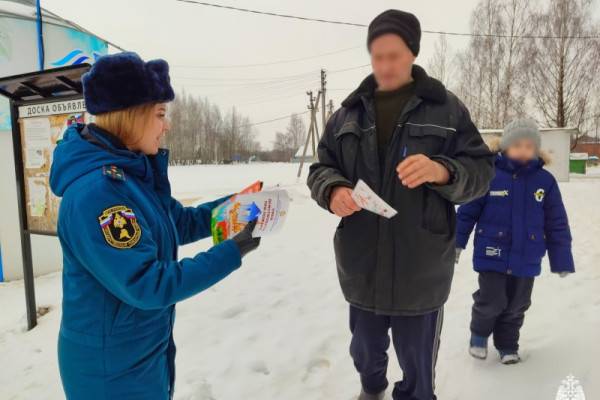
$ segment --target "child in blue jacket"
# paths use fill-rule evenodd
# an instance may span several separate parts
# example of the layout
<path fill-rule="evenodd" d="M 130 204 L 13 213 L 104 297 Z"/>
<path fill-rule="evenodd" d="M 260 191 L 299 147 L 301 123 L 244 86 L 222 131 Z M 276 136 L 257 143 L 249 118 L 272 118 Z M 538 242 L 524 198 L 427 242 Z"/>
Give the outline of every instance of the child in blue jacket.
<path fill-rule="evenodd" d="M 500 143 L 500 151 L 496 160 L 496 175 L 490 186 L 490 190 L 485 196 L 459 207 L 457 215 L 457 263 L 461 250 L 466 247 L 470 235 L 476 224 L 473 260 L 474 268 L 479 274 L 479 289 L 473 294 L 474 304 L 472 309 L 470 353 L 475 358 L 483 359 L 487 358 L 487 339 L 493 334 L 494 343 L 504 364 L 519 363 L 519 332 L 524 320 L 524 314 L 531 304 L 531 295 L 535 276 L 540 275 L 542 258 L 548 252 L 551 270 L 563 277 L 575 271 L 571 247 L 571 235 L 566 212 L 556 180 L 544 167 L 544 161 L 540 151 L 541 136 L 534 120 L 524 118 L 513 121 L 505 127 Z"/>

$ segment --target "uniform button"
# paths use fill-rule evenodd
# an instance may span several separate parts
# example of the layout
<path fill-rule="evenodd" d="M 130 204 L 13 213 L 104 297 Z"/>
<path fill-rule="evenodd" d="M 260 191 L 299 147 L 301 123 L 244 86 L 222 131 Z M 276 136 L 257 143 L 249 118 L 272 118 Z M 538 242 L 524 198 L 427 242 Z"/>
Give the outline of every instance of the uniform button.
<path fill-rule="evenodd" d="M 497 234 L 500 236 L 503 236 L 504 233 L 501 231 Z"/>
<path fill-rule="evenodd" d="M 535 234 L 531 234 L 530 238 L 533 240 L 535 240 Z"/>
<path fill-rule="evenodd" d="M 479 228 L 478 233 L 482 234 L 480 233 L 483 233 L 483 229 L 480 229 Z"/>
<path fill-rule="evenodd" d="M 510 269 L 509 269 L 506 271 L 508 275 L 511 275 L 512 274 L 512 270 Z"/>
<path fill-rule="evenodd" d="M 513 179 L 517 179 L 517 174 L 513 174 Z"/>

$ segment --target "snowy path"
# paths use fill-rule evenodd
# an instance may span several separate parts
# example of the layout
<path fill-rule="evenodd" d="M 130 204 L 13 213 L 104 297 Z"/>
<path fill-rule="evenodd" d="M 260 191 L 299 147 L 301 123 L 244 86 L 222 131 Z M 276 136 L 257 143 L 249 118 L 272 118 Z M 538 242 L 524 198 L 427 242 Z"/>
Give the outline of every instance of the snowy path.
<path fill-rule="evenodd" d="M 174 194 L 180 198 L 197 198 L 201 201 L 237 190 L 256 179 L 263 179 L 267 186 L 279 183 L 289 189 L 293 202 L 287 225 L 280 235 L 264 239 L 260 250 L 250 255 L 241 269 L 217 286 L 179 305 L 175 332 L 178 346 L 177 400 L 327 400 L 350 400 L 358 390 L 358 381 L 347 350 L 350 339 L 347 320 L 347 306 L 341 295 L 334 266 L 331 239 L 337 220 L 320 209 L 311 201 L 303 180 L 297 184 L 295 177 L 297 165 L 279 164 L 257 164 L 249 166 L 206 166 L 173 168 L 171 174 Z M 532 309 L 528 313 L 522 339 L 524 363 L 514 366 L 500 366 L 494 354 L 485 362 L 473 360 L 466 353 L 471 297 L 477 283 L 470 264 L 471 248 L 464 252 L 447 308 L 437 372 L 439 400 L 521 400 L 554 399 L 561 380 L 571 373 L 581 380 L 588 399 L 600 398 L 600 346 L 598 342 L 600 327 L 600 217 L 595 206 L 600 196 L 600 178 L 596 179 L 574 179 L 562 187 L 575 237 L 575 255 L 578 273 L 565 279 L 549 274 L 547 264 L 543 274 L 536 282 Z M 0 322 L 0 399 L 63 399 L 56 363 L 56 338 L 60 316 L 60 273 L 36 278 L 38 305 L 51 305 L 52 311 L 40 319 L 40 326 L 25 334 L 23 282 L 0 284 L 1 317 Z M 210 247 L 209 240 L 182 248 L 182 257 Z M 401 375 L 390 353 L 390 381 Z"/>

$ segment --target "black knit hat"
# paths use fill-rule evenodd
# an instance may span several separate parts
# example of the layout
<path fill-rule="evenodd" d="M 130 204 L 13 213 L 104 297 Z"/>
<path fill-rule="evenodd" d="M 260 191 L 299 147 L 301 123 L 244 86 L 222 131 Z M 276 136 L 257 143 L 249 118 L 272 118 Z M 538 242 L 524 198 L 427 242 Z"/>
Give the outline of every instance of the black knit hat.
<path fill-rule="evenodd" d="M 410 13 L 398 10 L 391 9 L 382 13 L 373 19 L 368 28 L 368 32 L 367 45 L 369 49 L 373 40 L 379 36 L 390 33 L 396 34 L 402 38 L 415 56 L 418 55 L 420 48 L 421 30 L 420 23 L 416 16 Z"/>
<path fill-rule="evenodd" d="M 164 60 L 159 59 L 145 62 L 134 52 L 124 52 L 116 54 L 101 56 L 88 72 L 82 76 L 84 97 L 87 111 L 94 115 L 123 109 L 147 103 L 159 103 L 172 101 L 175 96 L 170 80 L 168 63 Z"/>

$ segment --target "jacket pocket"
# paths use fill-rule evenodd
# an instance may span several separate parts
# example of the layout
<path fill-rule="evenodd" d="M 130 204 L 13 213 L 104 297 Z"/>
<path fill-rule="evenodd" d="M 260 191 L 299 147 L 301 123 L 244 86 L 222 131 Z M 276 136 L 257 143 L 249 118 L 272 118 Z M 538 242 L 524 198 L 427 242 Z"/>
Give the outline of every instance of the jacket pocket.
<path fill-rule="evenodd" d="M 135 325 L 136 320 L 135 318 L 136 308 L 129 305 L 125 303 L 121 302 L 118 306 L 117 310 L 115 313 L 112 324 L 110 334 L 117 334 L 131 330 Z"/>
<path fill-rule="evenodd" d="M 338 144 L 338 152 L 336 155 L 338 158 L 338 162 L 344 176 L 353 182 L 357 179 L 356 167 L 358 156 L 360 149 L 360 144 L 364 132 L 369 129 L 362 129 L 356 122 L 347 122 L 333 135 Z"/>
<path fill-rule="evenodd" d="M 540 263 L 546 252 L 546 241 L 545 234 L 543 229 L 535 228 L 529 228 L 527 231 L 527 235 L 525 247 L 525 257 L 528 263 Z"/>
<path fill-rule="evenodd" d="M 431 124 L 419 124 L 410 122 L 406 122 L 405 124 L 407 128 L 409 139 L 408 146 L 409 154 L 424 154 L 430 156 L 444 153 L 444 148 L 449 136 L 455 132 L 454 128 Z"/>
<path fill-rule="evenodd" d="M 493 225 L 480 225 L 477 226 L 475 241 L 475 256 L 481 258 L 501 260 L 504 261 L 508 259 L 508 254 L 510 250 L 511 236 L 510 231 L 504 227 Z"/>
<path fill-rule="evenodd" d="M 444 199 L 434 191 L 423 186 L 423 205 L 422 228 L 434 234 L 448 234 L 453 231 L 454 222 L 450 203 Z"/>

